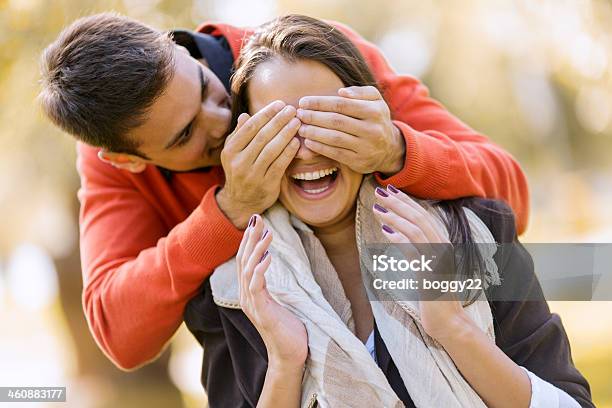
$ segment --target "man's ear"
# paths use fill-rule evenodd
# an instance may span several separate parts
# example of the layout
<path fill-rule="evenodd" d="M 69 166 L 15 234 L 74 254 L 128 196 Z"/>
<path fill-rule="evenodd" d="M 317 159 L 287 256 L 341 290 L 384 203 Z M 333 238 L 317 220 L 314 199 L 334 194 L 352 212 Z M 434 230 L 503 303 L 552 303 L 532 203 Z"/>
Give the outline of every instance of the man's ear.
<path fill-rule="evenodd" d="M 111 152 L 101 149 L 98 153 L 98 158 L 102 161 L 109 164 L 119 169 L 122 169 L 134 173 L 138 173 L 143 172 L 146 168 L 146 162 L 141 158 L 137 156 L 123 153 L 119 153 Z"/>

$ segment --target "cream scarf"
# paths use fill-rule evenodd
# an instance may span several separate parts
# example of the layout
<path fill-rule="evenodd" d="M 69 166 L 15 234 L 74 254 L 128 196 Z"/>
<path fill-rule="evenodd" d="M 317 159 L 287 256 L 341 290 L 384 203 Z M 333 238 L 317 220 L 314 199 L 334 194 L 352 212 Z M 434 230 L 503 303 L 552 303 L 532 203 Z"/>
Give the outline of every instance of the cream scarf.
<path fill-rule="evenodd" d="M 270 250 L 272 262 L 265 276 L 268 290 L 277 301 L 297 315 L 305 325 L 308 335 L 309 354 L 302 384 L 302 407 L 313 406 L 315 399 L 321 407 L 403 407 L 402 403 L 391 388 L 386 378 L 363 344 L 353 333 L 354 328 L 350 305 L 344 294 L 341 284 L 322 246 L 310 228 L 277 204 L 264 213 L 265 225 L 274 232 L 274 238 Z M 483 402 L 458 371 L 450 357 L 437 342 L 426 334 L 420 322 L 418 301 L 396 300 L 370 302 L 378 329 L 414 403 L 418 408 L 441 407 L 486 407 Z M 387 242 L 371 212 L 374 199 L 374 177 L 367 177 L 362 184 L 357 204 L 356 230 L 359 252 L 363 255 L 366 244 Z M 210 279 L 214 302 L 221 307 L 240 308 L 235 257 L 217 268 Z M 486 265 L 489 283 L 499 283 L 499 277 L 493 257 L 496 247 L 491 233 L 480 219 L 469 209 L 465 208 L 475 242 L 492 244 L 478 246 Z M 493 321 L 489 305 L 482 293 L 480 298 L 464 309 L 494 343 Z M 365 284 L 369 299 L 375 299 L 378 294 Z M 362 266 L 362 274 L 372 274 Z M 364 281 L 370 281 L 373 276 L 364 276 Z"/>

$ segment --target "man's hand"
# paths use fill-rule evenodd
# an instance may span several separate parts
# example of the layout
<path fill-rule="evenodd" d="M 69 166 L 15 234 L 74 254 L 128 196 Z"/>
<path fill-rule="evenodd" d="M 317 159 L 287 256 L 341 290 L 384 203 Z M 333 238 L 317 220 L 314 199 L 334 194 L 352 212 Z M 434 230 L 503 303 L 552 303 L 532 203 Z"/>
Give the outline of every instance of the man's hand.
<path fill-rule="evenodd" d="M 280 182 L 286 169 L 295 156 L 300 145 L 299 140 L 295 137 L 301 121 L 295 117 L 296 112 L 295 108 L 276 100 L 251 117 L 245 113 L 240 116 L 235 130 L 227 138 L 221 156 L 221 160 L 226 179 L 224 187 L 217 193 L 216 198 L 220 208 L 237 228 L 244 229 L 251 214 L 263 212 L 275 203 L 280 193 Z"/>
<path fill-rule="evenodd" d="M 339 89 L 338 96 L 310 96 L 301 98 L 297 116 L 303 123 L 299 130 L 299 135 L 305 138 L 305 146 L 313 151 L 347 165 L 355 171 L 364 174 L 378 171 L 387 175 L 395 174 L 401 170 L 404 164 L 405 150 L 405 143 L 400 131 L 391 121 L 390 111 L 380 92 L 373 86 L 353 87 Z"/>

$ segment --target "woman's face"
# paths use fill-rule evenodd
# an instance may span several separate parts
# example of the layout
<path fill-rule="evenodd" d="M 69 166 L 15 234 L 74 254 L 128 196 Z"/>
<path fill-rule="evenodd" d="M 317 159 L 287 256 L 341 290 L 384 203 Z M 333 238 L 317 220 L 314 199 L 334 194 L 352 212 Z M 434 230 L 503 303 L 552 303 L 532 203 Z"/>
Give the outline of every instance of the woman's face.
<path fill-rule="evenodd" d="M 325 227 L 340 221 L 352 212 L 363 176 L 343 164 L 307 149 L 300 137 L 301 145 L 294 159 L 290 164 L 281 181 L 279 200 L 288 211 L 307 224 L 316 227 Z M 281 57 L 277 57 L 258 65 L 248 85 L 249 113 L 252 115 L 273 101 L 280 100 L 297 108 L 300 100 L 303 96 L 316 95 L 320 96 L 337 95 L 337 91 L 344 86 L 341 80 L 328 68 L 319 62 L 308 60 L 287 61 Z"/>

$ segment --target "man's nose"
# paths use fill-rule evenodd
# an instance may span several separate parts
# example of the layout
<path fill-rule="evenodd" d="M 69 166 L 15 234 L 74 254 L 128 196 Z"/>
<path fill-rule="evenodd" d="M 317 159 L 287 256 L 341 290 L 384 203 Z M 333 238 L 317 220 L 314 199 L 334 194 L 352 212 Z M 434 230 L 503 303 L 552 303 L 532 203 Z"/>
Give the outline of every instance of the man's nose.
<path fill-rule="evenodd" d="M 313 159 L 314 157 L 319 155 L 319 154 L 311 150 L 306 146 L 304 142 L 304 138 L 300 136 L 296 136 L 300 142 L 300 146 L 295 157 L 296 158 L 303 160 Z"/>
<path fill-rule="evenodd" d="M 231 112 L 227 109 L 220 109 L 212 110 L 212 109 L 206 112 L 207 124 L 209 130 L 209 134 L 212 138 L 217 139 L 223 139 L 230 132 Z"/>

